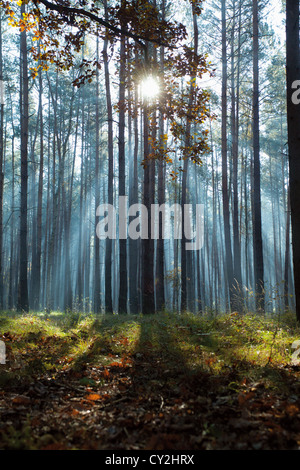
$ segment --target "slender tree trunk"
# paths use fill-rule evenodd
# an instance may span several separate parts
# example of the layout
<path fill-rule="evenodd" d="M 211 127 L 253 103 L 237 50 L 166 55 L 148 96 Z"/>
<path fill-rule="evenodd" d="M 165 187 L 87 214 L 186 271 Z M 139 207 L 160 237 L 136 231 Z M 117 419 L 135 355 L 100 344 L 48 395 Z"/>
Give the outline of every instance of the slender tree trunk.
<path fill-rule="evenodd" d="M 39 96 L 40 120 L 39 124 L 40 130 L 40 155 L 39 170 L 38 193 L 37 222 L 37 229 L 36 262 L 36 275 L 35 298 L 35 303 L 34 308 L 39 310 L 40 304 L 41 272 L 42 239 L 42 215 L 43 193 L 43 184 L 44 162 L 44 139 L 43 132 L 44 134 L 43 115 L 43 89 L 42 72 L 39 68 Z"/>
<path fill-rule="evenodd" d="M 164 274 L 164 262 L 165 260 L 164 247 L 163 230 L 162 219 L 160 216 L 158 229 L 159 231 L 159 238 L 157 244 L 157 257 L 156 280 L 156 307 L 158 311 L 162 310 L 165 304 Z M 160 159 L 157 166 L 158 168 L 158 203 L 160 206 L 165 203 L 165 167 L 164 160 Z M 164 133 L 164 125 L 163 118 L 161 115 L 160 119 L 159 130 L 161 137 Z M 160 143 L 163 145 L 163 142 Z"/>
<path fill-rule="evenodd" d="M 4 308 L 3 307 L 3 199 L 4 177 L 3 170 L 4 148 L 4 103 L 0 101 L 0 309 Z M 0 86 L 4 87 L 3 80 L 3 69 L 2 46 L 2 21 L 0 18 Z M 3 88 L 2 92 L 4 97 L 4 90 Z"/>
<path fill-rule="evenodd" d="M 264 310 L 264 269 L 263 254 L 261 208 L 261 186 L 260 163 L 260 146 L 259 113 L 259 55 L 258 4 L 258 0 L 253 0 L 253 123 L 252 121 L 253 129 L 253 195 L 254 209 L 253 220 L 254 224 L 253 229 L 254 258 L 255 280 L 256 304 L 256 308 L 259 312 Z"/>
<path fill-rule="evenodd" d="M 77 280 L 77 293 L 79 308 L 84 310 L 84 300 L 83 289 L 84 281 L 84 270 L 85 266 L 83 256 L 84 246 L 83 239 L 83 234 L 84 226 L 83 213 L 84 195 L 84 166 L 85 150 L 84 146 L 85 132 L 85 96 L 84 87 L 82 87 L 81 92 L 81 155 L 80 178 L 80 186 L 79 219 L 80 223 L 79 228 L 78 253 Z"/>
<path fill-rule="evenodd" d="M 162 219 L 160 216 L 158 231 L 159 229 L 159 237 L 157 243 L 157 255 L 156 278 L 156 307 L 158 311 L 161 311 L 165 305 L 164 270 L 165 258 L 163 232 Z M 161 205 L 165 203 L 165 163 L 163 158 L 160 158 L 157 163 L 158 175 L 158 185 L 157 189 L 158 193 L 158 204 Z M 161 147 L 164 147 L 164 120 L 163 111 L 160 109 L 159 116 L 159 138 Z M 164 71 L 164 64 L 165 60 L 164 56 L 165 52 L 165 47 L 160 47 L 160 72 L 163 77 Z M 165 19 L 165 0 L 162 1 L 162 18 Z M 164 95 L 162 91 L 160 99 L 163 105 Z"/>
<path fill-rule="evenodd" d="M 62 115 L 63 124 L 67 123 L 67 129 L 62 125 L 62 135 L 59 139 L 58 151 L 59 159 L 59 187 L 61 188 L 61 192 L 63 212 L 63 219 L 61 222 L 61 230 L 64 231 L 64 242 L 62 248 L 64 249 L 65 261 L 65 269 L 62 273 L 64 282 L 62 284 L 64 288 L 63 296 L 64 300 L 64 311 L 71 311 L 73 307 L 73 296 L 71 278 L 71 261 L 70 257 L 71 241 L 71 218 L 70 207 L 68 203 L 68 197 L 67 188 L 70 187 L 69 200 L 72 200 L 72 184 L 68 184 L 68 177 L 66 174 L 66 167 L 67 145 L 71 133 L 73 112 L 73 99 L 71 99 L 71 104 L 69 114 L 69 118 L 68 122 Z"/>
<path fill-rule="evenodd" d="M 182 181 L 181 207 L 182 215 L 182 227 L 181 250 L 181 311 L 184 312 L 187 308 L 187 262 L 186 241 L 184 228 L 185 226 L 185 212 L 184 208 L 187 203 L 187 189 L 188 169 L 188 165 L 189 161 L 187 157 L 184 162 Z M 186 134 L 185 146 L 188 147 L 190 140 L 190 125 L 191 124 L 187 123 Z"/>
<path fill-rule="evenodd" d="M 139 309 L 138 280 L 138 254 L 139 240 L 135 240 L 131 238 L 129 240 L 129 289 L 130 311 L 133 314 L 137 314 Z M 132 179 L 130 187 L 130 205 L 137 204 L 138 202 L 138 158 L 139 136 L 137 108 L 138 98 L 138 88 L 136 83 L 135 85 L 135 90 L 134 103 L 135 109 L 133 123 L 134 142 L 133 157 L 133 167 L 131 170 Z"/>
<path fill-rule="evenodd" d="M 44 247 L 43 251 L 44 253 L 42 267 L 42 272 L 41 281 L 42 285 L 41 289 L 42 291 L 41 296 L 42 302 L 42 307 L 45 308 L 46 304 L 46 285 L 47 279 L 48 253 L 48 249 L 50 234 L 51 223 L 50 218 L 50 206 L 51 174 L 51 166 L 50 162 L 51 160 L 50 156 L 51 152 L 51 130 L 49 125 L 47 137 L 48 141 L 47 160 L 47 182 L 46 205 L 46 213 L 45 215 L 46 219 L 44 231 L 45 235 L 44 240 Z M 51 111 L 49 105 L 48 108 L 48 122 L 50 119 Z M 50 93 L 48 93 L 48 105 L 50 104 Z"/>
<path fill-rule="evenodd" d="M 113 178 L 114 160 L 113 137 L 113 117 L 111 96 L 110 77 L 108 57 L 108 39 L 105 37 L 103 52 L 106 98 L 107 110 L 108 132 L 108 198 L 107 200 L 108 204 L 113 205 Z M 109 313 L 113 313 L 112 294 L 112 240 L 108 238 L 106 239 L 105 258 L 105 311 Z M 108 11 L 107 0 L 104 0 L 105 19 L 107 20 L 108 16 Z"/>
<path fill-rule="evenodd" d="M 16 289 L 15 290 L 16 278 L 15 272 L 16 260 L 16 253 L 17 251 L 14 246 L 15 238 L 15 181 L 15 131 L 13 109 L 13 100 L 10 98 L 11 108 L 12 136 L 11 147 L 11 163 L 12 185 L 11 200 L 12 210 L 10 230 L 10 258 L 9 281 L 8 304 L 8 308 L 11 309 L 15 306 L 16 299 L 14 294 Z"/>
<path fill-rule="evenodd" d="M 31 266 L 30 273 L 30 277 L 28 289 L 29 305 L 31 308 L 35 309 L 36 300 L 35 289 L 36 285 L 37 269 L 36 257 L 37 253 L 37 213 L 36 209 L 37 205 L 36 196 L 36 167 L 38 164 L 36 161 L 36 144 L 39 132 L 40 112 L 40 108 L 38 108 L 36 123 L 34 134 L 31 131 L 30 156 L 29 160 L 31 163 L 30 179 L 28 176 L 30 183 L 30 187 L 28 190 L 28 201 L 29 207 L 34 208 L 31 217 L 28 217 L 28 239 L 31 232 L 31 242 L 29 246 L 31 250 L 31 262 L 29 261 L 28 265 Z M 27 255 L 30 261 L 30 251 Z"/>
<path fill-rule="evenodd" d="M 225 251 L 226 269 L 230 303 L 230 308 L 233 308 L 233 266 L 231 242 L 230 217 L 229 210 L 228 178 L 228 171 L 227 142 L 227 85 L 228 81 L 227 70 L 227 49 L 226 26 L 226 0 L 222 0 L 222 185 L 223 207 L 224 232 L 225 242 Z"/>
<path fill-rule="evenodd" d="M 100 130 L 99 125 L 99 71 L 97 67 L 96 78 L 96 113 L 95 117 L 96 121 L 96 144 L 95 167 L 95 228 L 97 224 L 97 214 L 96 216 L 97 209 L 100 203 L 100 184 L 99 180 L 100 174 L 99 168 L 100 152 L 100 138 L 99 134 Z M 100 313 L 101 308 L 100 283 L 100 242 L 99 238 L 95 234 L 95 245 L 94 268 L 94 311 L 96 314 Z M 99 61 L 99 39 L 97 36 L 97 42 L 96 46 L 97 52 L 97 61 Z"/>
<path fill-rule="evenodd" d="M 240 236 L 239 231 L 239 211 L 238 188 L 238 162 L 239 140 L 239 104 L 240 56 L 240 43 L 241 21 L 241 5 L 240 3 L 239 14 L 238 39 L 237 64 L 237 78 L 235 84 L 235 75 L 234 71 L 235 67 L 235 52 L 234 47 L 235 41 L 235 21 L 233 21 L 232 32 L 232 51 L 231 82 L 231 93 L 232 113 L 231 118 L 232 122 L 231 126 L 232 132 L 232 168 L 233 172 L 232 176 L 233 186 L 233 249 L 234 255 L 233 259 L 234 279 L 235 286 L 236 288 L 234 301 L 236 309 L 241 310 L 243 303 L 242 285 L 241 262 Z M 233 3 L 233 16 L 235 16 L 235 2 Z"/>
<path fill-rule="evenodd" d="M 285 251 L 284 274 L 284 301 L 285 309 L 289 309 L 289 275 L 290 253 L 290 217 L 291 219 L 290 210 L 290 191 L 288 187 L 287 209 L 286 216 L 286 228 Z"/>
<path fill-rule="evenodd" d="M 299 88 L 300 73 L 299 30 L 299 0 L 286 0 L 286 60 L 287 82 L 287 108 L 288 130 L 289 164 L 290 197 L 291 213 L 292 238 L 295 294 L 296 306 L 296 318 L 300 321 L 300 221 L 300 214 L 299 210 L 300 204 L 300 135 L 299 131 L 300 127 L 300 105 L 298 101 L 294 99 L 293 95 L 295 88 Z"/>
<path fill-rule="evenodd" d="M 153 263 L 153 258 L 151 255 L 151 221 L 150 217 L 151 209 L 150 191 L 151 183 L 150 181 L 151 171 L 149 159 L 149 127 L 148 112 L 145 105 L 144 112 L 144 161 L 145 159 L 144 175 L 143 203 L 147 210 L 148 214 L 148 235 L 147 239 L 142 239 L 142 313 L 147 314 L 153 314 L 155 310 L 154 295 Z"/>
<path fill-rule="evenodd" d="M 27 255 L 27 202 L 28 180 L 28 131 L 29 109 L 28 97 L 29 93 L 28 88 L 28 75 L 27 52 L 27 43 L 26 30 L 23 30 L 20 35 L 21 68 L 20 81 L 20 101 L 21 123 L 21 186 L 20 229 L 20 263 L 18 301 L 18 310 L 28 312 L 29 308 L 28 295 Z M 26 11 L 26 7 L 24 2 L 21 7 L 21 18 Z"/>
<path fill-rule="evenodd" d="M 194 273 L 193 277 L 194 281 L 194 286 L 193 286 L 195 310 L 197 313 L 202 311 L 201 288 L 201 284 L 200 261 L 200 250 L 193 253 L 194 257 Z M 199 199 L 198 182 L 198 176 L 197 167 L 198 166 L 194 165 L 194 195 L 195 205 L 200 203 Z M 214 188 L 213 191 L 214 193 Z"/>
<path fill-rule="evenodd" d="M 185 236 L 185 228 L 186 224 L 185 217 L 185 206 L 188 200 L 188 182 L 189 160 L 189 156 L 187 155 L 184 160 L 182 183 L 181 208 L 182 214 L 182 227 L 181 250 L 181 310 L 183 311 L 187 309 L 188 305 L 188 292 L 191 292 L 190 288 L 191 278 L 192 256 L 191 252 L 186 250 L 186 244 L 187 240 Z M 198 54 L 198 36 L 199 34 L 198 29 L 197 16 L 194 10 L 194 6 L 192 3 L 193 25 L 193 30 L 194 50 L 195 54 Z M 188 117 L 186 121 L 185 140 L 185 148 L 188 149 L 191 143 L 191 122 Z M 194 83 L 196 79 L 196 73 L 190 77 L 191 83 L 189 93 L 189 108 L 193 105 Z"/>
<path fill-rule="evenodd" d="M 151 238 L 151 210 L 152 190 L 151 186 L 152 182 L 151 177 L 151 163 L 149 157 L 150 153 L 149 142 L 149 109 L 146 99 L 145 101 L 143 111 L 143 139 L 144 149 L 143 147 L 144 155 L 144 178 L 143 199 L 143 203 L 147 210 L 148 216 L 148 236 L 146 239 L 142 239 L 142 314 L 152 314 L 155 312 L 154 283 L 154 266 L 153 241 Z M 146 51 L 146 68 L 148 63 L 147 55 L 148 51 Z"/>
<path fill-rule="evenodd" d="M 125 40 L 125 36 L 122 35 L 120 49 L 120 74 L 119 78 L 120 82 L 119 87 L 119 162 L 119 197 L 126 197 L 125 172 L 125 91 L 126 83 L 125 85 L 126 77 L 126 55 L 125 51 L 126 45 Z M 127 237 L 124 235 L 119 237 L 119 305 L 118 309 L 119 313 L 127 313 Z M 119 206 L 119 212 L 125 210 L 125 208 Z"/>

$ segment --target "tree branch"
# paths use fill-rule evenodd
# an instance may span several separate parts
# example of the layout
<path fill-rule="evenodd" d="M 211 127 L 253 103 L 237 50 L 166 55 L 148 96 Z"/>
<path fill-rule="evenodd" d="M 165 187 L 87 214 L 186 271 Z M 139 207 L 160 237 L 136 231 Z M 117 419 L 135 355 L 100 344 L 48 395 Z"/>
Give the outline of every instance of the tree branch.
<path fill-rule="evenodd" d="M 142 48 L 146 49 L 147 45 L 141 41 L 147 41 L 155 43 L 161 46 L 171 47 L 169 45 L 165 44 L 158 40 L 154 39 L 150 39 L 141 35 L 137 35 L 123 28 L 119 28 L 111 24 L 93 13 L 81 8 L 71 7 L 53 3 L 47 0 L 33 0 L 36 6 L 40 3 L 44 5 L 48 10 L 56 11 L 61 14 L 71 15 L 75 15 L 88 18 L 111 31 L 116 35 L 119 36 L 123 35 L 127 37 L 135 40 Z"/>

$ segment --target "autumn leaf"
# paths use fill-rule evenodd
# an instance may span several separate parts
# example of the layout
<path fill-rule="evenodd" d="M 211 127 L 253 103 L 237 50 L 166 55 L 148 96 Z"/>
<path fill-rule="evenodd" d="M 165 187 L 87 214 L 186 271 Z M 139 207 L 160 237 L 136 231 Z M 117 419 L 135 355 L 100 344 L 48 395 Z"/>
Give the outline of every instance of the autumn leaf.
<path fill-rule="evenodd" d="M 287 414 L 293 416 L 293 415 L 297 415 L 299 412 L 299 407 L 296 405 L 291 403 L 286 406 L 285 410 Z"/>
<path fill-rule="evenodd" d="M 110 375 L 109 371 L 105 368 L 102 373 L 102 376 L 106 378 L 108 378 Z"/>
<path fill-rule="evenodd" d="M 115 361 L 111 363 L 108 365 L 111 367 L 122 367 L 122 364 L 119 362 Z"/>
<path fill-rule="evenodd" d="M 102 396 L 96 393 L 92 393 L 86 396 L 86 398 L 87 400 L 92 401 L 96 401 L 101 399 L 102 397 Z"/>
<path fill-rule="evenodd" d="M 238 399 L 239 405 L 243 405 L 244 404 L 249 400 L 254 397 L 255 393 L 253 392 L 246 392 L 239 394 Z"/>
<path fill-rule="evenodd" d="M 29 397 L 23 395 L 19 395 L 15 397 L 14 397 L 12 401 L 13 404 L 16 404 L 29 405 L 31 400 L 30 399 Z"/>

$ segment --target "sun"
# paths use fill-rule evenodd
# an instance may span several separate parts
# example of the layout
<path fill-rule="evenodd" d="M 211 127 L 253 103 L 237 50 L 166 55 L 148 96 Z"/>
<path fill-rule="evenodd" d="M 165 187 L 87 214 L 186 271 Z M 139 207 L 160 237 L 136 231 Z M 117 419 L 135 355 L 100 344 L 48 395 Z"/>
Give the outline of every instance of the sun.
<path fill-rule="evenodd" d="M 157 79 L 153 76 L 149 76 L 144 78 L 144 79 L 141 83 L 141 91 L 143 98 L 144 98 L 151 101 L 155 99 L 158 95 L 160 91 L 159 83 Z"/>

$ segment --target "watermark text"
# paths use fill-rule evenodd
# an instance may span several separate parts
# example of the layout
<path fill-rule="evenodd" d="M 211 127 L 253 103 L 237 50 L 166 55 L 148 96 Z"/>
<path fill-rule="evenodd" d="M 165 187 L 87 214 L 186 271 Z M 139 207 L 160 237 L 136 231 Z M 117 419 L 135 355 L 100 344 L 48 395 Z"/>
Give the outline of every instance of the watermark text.
<path fill-rule="evenodd" d="M 118 211 L 112 204 L 102 204 L 97 207 L 96 215 L 100 217 L 100 220 L 96 227 L 96 233 L 99 239 L 127 239 L 128 237 L 133 240 L 150 238 L 156 240 L 160 238 L 167 240 L 184 238 L 186 249 L 190 251 L 199 250 L 203 247 L 204 237 L 204 204 L 196 204 L 195 207 L 191 204 L 185 204 L 183 208 L 180 204 L 152 204 L 149 211 L 145 205 L 140 203 L 132 205 L 128 207 L 128 196 L 120 196 L 119 199 Z"/>
<path fill-rule="evenodd" d="M 1 340 L 0 343 L 0 364 L 6 364 L 6 347 L 4 341 Z"/>

